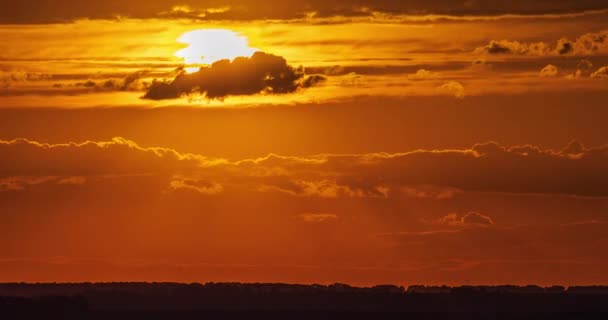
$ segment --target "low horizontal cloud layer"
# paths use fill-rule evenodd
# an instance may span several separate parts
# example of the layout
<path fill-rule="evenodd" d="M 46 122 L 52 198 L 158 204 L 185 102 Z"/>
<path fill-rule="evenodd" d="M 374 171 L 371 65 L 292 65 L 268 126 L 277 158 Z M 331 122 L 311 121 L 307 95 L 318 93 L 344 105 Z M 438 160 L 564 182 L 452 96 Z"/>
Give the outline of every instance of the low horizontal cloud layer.
<path fill-rule="evenodd" d="M 575 141 L 559 152 L 528 145 L 507 147 L 493 142 L 478 144 L 469 149 L 457 150 L 423 150 L 392 154 L 324 155 L 309 157 L 292 157 L 272 155 L 262 158 L 236 161 L 208 158 L 202 155 L 182 153 L 169 148 L 143 147 L 134 142 L 121 138 L 116 138 L 111 141 L 56 144 L 51 145 L 23 139 L 0 142 L 0 179 L 55 177 L 67 178 L 112 175 L 160 175 L 166 177 L 168 187 L 175 189 L 186 189 L 208 194 L 220 193 L 232 187 L 246 188 L 261 192 L 280 192 L 294 196 L 333 198 L 340 197 L 362 197 L 385 198 L 404 195 L 404 190 L 430 189 L 428 186 L 439 186 L 447 190 L 525 194 L 558 194 L 591 197 L 608 197 L 608 147 L 587 148 Z"/>
<path fill-rule="evenodd" d="M 483 53 L 493 55 L 509 54 L 516 55 L 549 56 L 564 56 L 571 55 L 584 56 L 602 54 L 608 53 L 608 31 L 604 30 L 596 33 L 587 33 L 580 36 L 573 40 L 566 38 L 561 38 L 553 45 L 546 42 L 527 43 L 518 41 L 506 40 L 491 40 L 487 45 L 476 48 L 474 52 L 479 54 Z"/>
<path fill-rule="evenodd" d="M 204 67 L 192 74 L 181 72 L 172 82 L 154 81 L 143 98 L 156 100 L 167 99 L 173 99 L 193 93 L 200 93 L 211 99 L 222 98 L 232 95 L 250 95 L 262 93 L 267 94 L 282 94 L 295 92 L 299 88 L 311 87 L 326 79 L 318 75 L 305 77 L 303 68 L 295 68 L 287 64 L 286 60 L 282 57 L 257 51 L 250 57 L 238 57 L 232 61 L 228 60 L 221 60 L 214 63 L 209 67 Z"/>
<path fill-rule="evenodd" d="M 533 2 L 522 0 L 471 1 L 451 0 L 424 1 L 420 0 L 410 1 L 378 0 L 346 0 L 328 1 L 314 0 L 302 2 L 294 0 L 272 1 L 261 4 L 255 0 L 150 0 L 144 5 L 134 0 L 94 0 L 85 2 L 74 0 L 49 1 L 45 0 L 24 0 L 18 2 L 4 1 L 0 2 L 0 23 L 36 23 L 65 22 L 77 19 L 107 19 L 119 17 L 146 18 L 180 18 L 218 20 L 292 19 L 313 15 L 320 17 L 343 16 L 347 17 L 370 16 L 379 13 L 398 15 L 407 14 L 482 15 L 566 13 L 606 9 L 608 6 L 604 0 L 565 0 L 561 1 L 539 0 Z"/>
<path fill-rule="evenodd" d="M 493 260 L 502 261 L 503 266 L 508 261 L 525 261 L 529 263 L 546 260 L 551 261 L 555 264 L 557 260 L 568 261 L 579 264 L 606 261 L 602 250 L 597 248 L 605 246 L 607 222 L 599 221 L 582 221 L 578 223 L 564 224 L 526 225 L 511 227 L 504 227 L 488 224 L 471 227 L 467 227 L 410 232 L 401 232 L 378 235 L 393 243 L 406 258 L 415 258 L 419 261 L 446 261 L 452 259 L 474 264 L 475 260 L 488 261 Z"/>
<path fill-rule="evenodd" d="M 431 221 L 432 224 L 452 226 L 460 227 L 471 226 L 489 226 L 494 224 L 494 221 L 489 216 L 476 212 L 470 212 L 463 215 L 459 215 L 455 213 L 451 213 L 435 220 Z"/>

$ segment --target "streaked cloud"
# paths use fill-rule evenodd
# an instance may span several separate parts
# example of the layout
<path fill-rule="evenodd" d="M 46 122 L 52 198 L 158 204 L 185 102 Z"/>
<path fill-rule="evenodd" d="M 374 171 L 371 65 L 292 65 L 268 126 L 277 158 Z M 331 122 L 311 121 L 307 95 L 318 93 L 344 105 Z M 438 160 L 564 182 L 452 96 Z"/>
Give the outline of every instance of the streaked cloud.
<path fill-rule="evenodd" d="M 558 2 L 545 0 L 533 2 L 497 0 L 493 2 L 444 0 L 431 2 L 418 0 L 405 3 L 387 0 L 379 1 L 364 0 L 360 1 L 339 0 L 330 3 L 318 0 L 304 2 L 292 0 L 271 2 L 262 6 L 249 0 L 192 0 L 172 1 L 152 0 L 143 5 L 132 0 L 122 1 L 104 1 L 98 0 L 90 1 L 85 4 L 70 0 L 47 2 L 25 0 L 17 4 L 2 4 L 0 19 L 0 23 L 34 23 L 67 22 L 78 19 L 110 19 L 120 17 L 143 18 L 164 18 L 206 20 L 248 20 L 271 19 L 292 19 L 316 17 L 372 17 L 380 15 L 417 15 L 424 14 L 447 15 L 458 17 L 463 15 L 478 16 L 509 14 L 529 15 L 548 14 L 569 14 L 592 10 L 606 9 L 606 4 L 599 0 L 566 0 Z M 30 10 L 34 6 L 38 10 Z"/>

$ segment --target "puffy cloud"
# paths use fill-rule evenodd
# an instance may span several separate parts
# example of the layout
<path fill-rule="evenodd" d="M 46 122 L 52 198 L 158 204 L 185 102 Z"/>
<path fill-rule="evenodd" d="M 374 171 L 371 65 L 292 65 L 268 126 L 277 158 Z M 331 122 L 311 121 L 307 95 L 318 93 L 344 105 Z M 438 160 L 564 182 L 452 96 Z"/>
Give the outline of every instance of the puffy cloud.
<path fill-rule="evenodd" d="M 603 66 L 596 71 L 591 74 L 591 77 L 594 78 L 608 79 L 608 66 Z"/>
<path fill-rule="evenodd" d="M 459 82 L 457 81 L 448 81 L 441 85 L 442 86 L 437 87 L 438 91 L 441 92 L 449 94 L 461 99 L 465 97 L 465 89 L 463 85 Z"/>
<path fill-rule="evenodd" d="M 355 87 L 359 86 L 363 83 L 362 76 L 354 72 L 350 72 L 352 73 L 347 74 L 342 77 L 341 82 L 340 82 L 342 86 L 346 86 Z"/>
<path fill-rule="evenodd" d="M 434 72 L 424 69 L 419 69 L 416 73 L 408 75 L 408 79 L 413 80 L 423 80 L 434 79 L 438 77 L 438 74 Z"/>
<path fill-rule="evenodd" d="M 301 84 L 301 85 L 303 88 L 307 88 L 315 86 L 327 80 L 327 78 L 321 75 L 313 75 L 304 79 L 304 80 Z"/>
<path fill-rule="evenodd" d="M 540 71 L 539 76 L 542 77 L 556 77 L 559 73 L 558 68 L 555 66 L 551 64 L 549 64 Z"/>
<path fill-rule="evenodd" d="M 250 95 L 262 93 L 269 94 L 281 94 L 294 92 L 298 89 L 312 86 L 322 82 L 325 78 L 317 75 L 306 78 L 302 68 L 295 68 L 287 64 L 286 60 L 282 57 L 262 52 L 256 52 L 250 57 L 238 57 L 233 60 L 221 60 L 214 63 L 209 67 L 202 68 L 197 72 L 189 74 L 182 71 L 172 82 L 154 81 L 143 98 L 156 100 L 177 98 L 183 95 L 194 93 L 200 93 L 211 99 L 222 98 L 231 95 Z"/>
<path fill-rule="evenodd" d="M 528 54 L 535 55 L 545 55 L 550 50 L 547 44 L 541 42 L 529 44 L 517 41 L 501 40 L 491 40 L 488 45 L 475 49 L 475 53 L 480 54 L 485 53 L 493 55 L 498 54 L 513 54 L 524 55 Z"/>
<path fill-rule="evenodd" d="M 68 177 L 66 178 L 62 178 L 57 181 L 58 184 L 63 185 L 81 185 L 87 182 L 87 178 L 85 177 Z"/>
<path fill-rule="evenodd" d="M 590 60 L 584 59 L 577 64 L 577 68 L 575 72 L 572 74 L 566 76 L 567 79 L 576 79 L 591 76 L 592 72 L 593 65 Z"/>
<path fill-rule="evenodd" d="M 566 39 L 561 39 L 558 43 L 557 49 L 559 54 L 565 54 L 588 55 L 599 53 L 604 53 L 608 52 L 608 30 L 604 30 L 596 33 L 588 33 L 581 36 L 573 41 L 569 41 Z"/>
<path fill-rule="evenodd" d="M 4 83 L 7 85 L 14 82 L 36 81 L 45 80 L 52 78 L 50 74 L 30 72 L 15 70 L 6 71 L 0 70 L 0 82 Z"/>
<path fill-rule="evenodd" d="M 596 33 L 587 33 L 582 35 L 574 40 L 570 40 L 566 38 L 559 39 L 553 47 L 545 42 L 529 43 L 525 43 L 517 41 L 503 40 L 491 40 L 489 44 L 475 49 L 473 53 L 480 54 L 488 54 L 492 55 L 499 54 L 527 55 L 540 56 L 553 56 L 574 55 L 581 56 L 608 53 L 608 30 L 604 30 Z"/>

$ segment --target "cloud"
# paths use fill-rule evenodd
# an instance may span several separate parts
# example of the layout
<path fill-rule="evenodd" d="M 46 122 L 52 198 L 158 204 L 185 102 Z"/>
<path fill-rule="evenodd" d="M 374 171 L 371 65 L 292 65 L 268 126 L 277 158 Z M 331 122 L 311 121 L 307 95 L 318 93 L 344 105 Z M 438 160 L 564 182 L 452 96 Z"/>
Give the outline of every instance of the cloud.
<path fill-rule="evenodd" d="M 68 177 L 66 178 L 62 178 L 57 181 L 58 184 L 63 185 L 81 185 L 87 182 L 87 178 L 85 177 Z"/>
<path fill-rule="evenodd" d="M 46 177 L 50 176 L 59 177 L 85 177 L 90 176 L 148 174 L 189 172 L 205 164 L 205 158 L 198 155 L 180 153 L 170 148 L 147 148 L 141 147 L 134 142 L 123 138 L 115 138 L 111 140 L 99 142 L 89 141 L 79 143 L 71 142 L 63 144 L 48 144 L 26 139 L 0 140 L 0 178 L 16 177 Z"/>
<path fill-rule="evenodd" d="M 190 19 L 199 20 L 249 20 L 272 19 L 299 19 L 309 17 L 319 18 L 332 17 L 375 17 L 385 15 L 449 15 L 456 18 L 466 15 L 475 16 L 514 14 L 526 15 L 543 14 L 566 14 L 594 10 L 600 10 L 608 8 L 604 0 L 564 0 L 560 1 L 538 0 L 533 2 L 520 0 L 469 1 L 453 0 L 443 0 L 431 1 L 415 0 L 406 2 L 390 0 L 344 0 L 330 1 L 316 0 L 302 1 L 294 0 L 272 1 L 262 6 L 252 0 L 151 0 L 142 5 L 138 1 L 132 0 L 115 1 L 93 0 L 87 1 L 86 5 L 80 5 L 73 0 L 40 1 L 36 0 L 23 0 L 16 4 L 5 1 L 0 3 L 0 23 L 40 23 L 67 22 L 79 19 L 113 19 L 119 17 L 125 17 L 146 19 L 153 18 Z"/>
<path fill-rule="evenodd" d="M 608 66 L 605 66 L 601 67 L 596 71 L 591 74 L 592 79 L 593 78 L 608 79 Z"/>
<path fill-rule="evenodd" d="M 583 34 L 574 40 L 570 40 L 566 38 L 559 39 L 553 47 L 546 42 L 526 43 L 517 41 L 505 40 L 491 40 L 489 44 L 475 49 L 473 53 L 480 54 L 498 55 L 502 54 L 544 56 L 562 56 L 567 55 L 584 56 L 608 53 L 608 30 L 604 30 L 599 32 Z"/>
<path fill-rule="evenodd" d="M 52 78 L 52 75 L 43 73 L 29 72 L 17 70 L 12 70 L 6 71 L 0 70 L 0 83 L 4 83 L 7 87 L 8 86 L 13 83 L 18 82 L 37 81 L 46 80 Z"/>
<path fill-rule="evenodd" d="M 334 214 L 330 214 L 308 213 L 304 213 L 306 214 L 301 214 L 298 216 L 303 222 L 310 223 L 321 223 L 338 220 L 338 216 Z"/>
<path fill-rule="evenodd" d="M 461 99 L 465 97 L 465 89 L 463 85 L 459 82 L 457 81 L 448 81 L 441 85 L 442 86 L 437 87 L 438 91 L 452 95 L 457 98 Z"/>
<path fill-rule="evenodd" d="M 309 88 L 317 85 L 327 80 L 327 78 L 321 75 L 313 75 L 303 79 L 305 80 L 301 83 L 301 87 L 304 88 Z"/>
<path fill-rule="evenodd" d="M 592 72 L 593 65 L 590 61 L 586 59 L 582 59 L 577 65 L 577 67 L 576 71 L 572 74 L 566 76 L 567 79 L 576 79 L 591 76 Z"/>
<path fill-rule="evenodd" d="M 438 74 L 434 72 L 424 69 L 419 69 L 416 73 L 408 75 L 408 79 L 413 80 L 423 80 L 434 79 L 438 77 Z"/>
<path fill-rule="evenodd" d="M 112 79 L 105 81 L 101 87 L 104 89 L 109 89 L 119 91 L 141 91 L 147 89 L 147 84 L 140 81 L 142 77 L 149 73 L 146 71 L 138 71 L 128 75 L 121 81 L 114 80 Z"/>
<path fill-rule="evenodd" d="M 485 72 L 490 70 L 493 69 L 493 65 L 491 63 L 484 59 L 475 59 L 477 60 L 472 61 L 470 67 L 471 70 L 479 72 Z"/>
<path fill-rule="evenodd" d="M 491 259 L 525 261 L 529 262 L 537 259 L 583 261 L 591 262 L 605 260 L 604 250 L 598 250 L 598 246 L 605 247 L 605 237 L 607 224 L 599 222 L 581 222 L 583 223 L 526 225 L 503 227 L 488 224 L 484 227 L 462 227 L 458 229 L 419 231 L 413 232 L 397 232 L 379 235 L 380 237 L 391 240 L 404 258 L 415 258 L 419 261 L 449 259 L 460 259 L 470 261 Z M 448 215 L 447 222 L 455 221 L 460 224 L 460 219 Z M 482 218 L 478 222 L 489 223 L 489 221 Z"/>
<path fill-rule="evenodd" d="M 475 53 L 480 54 L 484 53 L 492 55 L 505 54 L 513 54 L 524 55 L 528 54 L 535 55 L 544 55 L 550 50 L 547 44 L 541 42 L 529 44 L 523 43 L 518 41 L 502 40 L 491 40 L 488 45 L 481 47 L 475 48 Z"/>
<path fill-rule="evenodd" d="M 12 177 L 0 178 L 0 192 L 13 191 L 18 191 L 25 190 L 31 187 L 38 185 L 48 184 L 67 185 L 81 185 L 87 182 L 86 177 L 65 177 L 43 176 L 16 176 Z"/>
<path fill-rule="evenodd" d="M 489 226 L 494 224 L 494 221 L 490 217 L 477 212 L 470 212 L 464 215 L 459 216 L 455 213 L 451 213 L 438 219 L 431 221 L 432 224 L 444 225 L 453 226 Z"/>
<path fill-rule="evenodd" d="M 170 182 L 170 188 L 173 190 L 178 190 L 182 189 L 194 191 L 202 194 L 213 195 L 218 194 L 224 191 L 223 186 L 217 183 L 213 182 L 200 180 L 190 179 L 175 179 Z"/>
<path fill-rule="evenodd" d="M 228 6 L 223 6 L 203 8 L 194 8 L 188 5 L 174 5 L 170 10 L 161 12 L 160 11 L 159 16 L 167 18 L 180 19 L 203 19 L 209 16 L 218 15 L 227 13 L 232 9 Z"/>
<path fill-rule="evenodd" d="M 405 196 L 413 198 L 426 199 L 442 200 L 451 199 L 463 191 L 455 188 L 432 186 L 434 185 L 422 185 L 420 186 L 404 186 L 401 190 Z"/>
<path fill-rule="evenodd" d="M 30 186 L 42 184 L 56 179 L 52 177 L 22 177 L 16 176 L 14 177 L 0 178 L 0 192 L 5 191 L 16 191 L 23 190 Z"/>
<path fill-rule="evenodd" d="M 555 66 L 551 64 L 549 64 L 540 71 L 539 76 L 542 77 L 556 77 L 559 73 L 558 68 Z"/>
<path fill-rule="evenodd" d="M 47 144 L 25 139 L 0 141 L 0 175 L 5 189 L 29 185 L 21 181 L 52 177 L 56 179 L 140 175 L 154 175 L 166 180 L 167 187 L 174 190 L 188 189 L 208 194 L 223 192 L 236 187 L 258 192 L 277 192 L 299 197 L 342 198 L 372 198 L 383 199 L 401 196 L 439 199 L 448 198 L 459 192 L 491 192 L 521 194 L 553 194 L 588 197 L 608 197 L 608 146 L 588 148 L 577 142 L 573 142 L 563 149 L 557 151 L 529 145 L 506 147 L 494 142 L 478 144 L 469 149 L 455 150 L 419 150 L 403 153 L 392 153 L 337 155 L 328 154 L 310 157 L 294 157 L 271 155 L 260 158 L 232 161 L 195 154 L 181 153 L 170 148 L 140 146 L 135 142 L 121 138 L 115 138 L 109 141 L 56 144 Z"/>
<path fill-rule="evenodd" d="M 253 177 L 252 181 L 258 186 L 256 190 L 264 192 L 280 192 L 295 196 L 304 197 L 337 198 L 384 198 L 388 197 L 388 188 L 382 185 L 364 186 L 359 186 L 352 184 L 342 184 L 334 180 L 312 177 L 291 178 L 284 175 L 276 175 L 262 176 L 264 177 Z"/>
<path fill-rule="evenodd" d="M 214 63 L 209 67 L 201 69 L 197 72 L 189 74 L 182 71 L 172 82 L 154 81 L 143 98 L 155 100 L 180 98 L 180 96 L 195 93 L 200 93 L 211 99 L 222 98 L 232 95 L 275 94 L 293 93 L 300 88 L 310 87 L 323 81 L 324 77 L 316 75 L 306 78 L 302 68 L 295 68 L 287 64 L 286 60 L 282 57 L 262 52 L 256 52 L 250 58 L 244 57 L 238 57 L 233 60 L 221 60 Z"/>
<path fill-rule="evenodd" d="M 6 90 L 0 91 L 0 96 L 13 96 L 37 94 L 38 95 L 51 96 L 74 95 L 92 93 L 100 93 L 117 91 L 124 92 L 137 92 L 146 90 L 150 83 L 143 78 L 154 74 L 164 76 L 170 73 L 164 72 L 152 72 L 145 70 L 142 70 L 130 73 L 99 73 L 95 74 L 79 73 L 72 74 L 40 73 L 30 73 L 17 71 L 9 72 L 0 72 L 0 87 L 4 87 Z"/>

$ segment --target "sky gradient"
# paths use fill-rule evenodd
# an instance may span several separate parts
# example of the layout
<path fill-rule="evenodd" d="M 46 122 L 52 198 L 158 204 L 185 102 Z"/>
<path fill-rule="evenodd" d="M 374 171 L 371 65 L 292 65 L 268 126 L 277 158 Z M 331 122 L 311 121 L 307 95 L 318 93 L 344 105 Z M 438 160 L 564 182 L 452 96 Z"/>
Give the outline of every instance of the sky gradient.
<path fill-rule="evenodd" d="M 0 168 L 0 281 L 221 281 L 376 284 L 608 284 L 608 145 L 608 3 L 599 0 L 529 1 L 438 0 L 434 1 L 266 1 L 229 0 L 139 1 L 0 1 Z"/>

